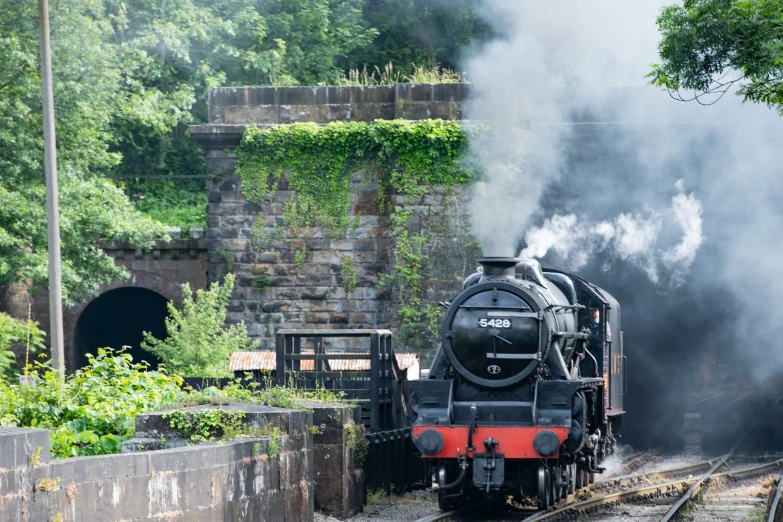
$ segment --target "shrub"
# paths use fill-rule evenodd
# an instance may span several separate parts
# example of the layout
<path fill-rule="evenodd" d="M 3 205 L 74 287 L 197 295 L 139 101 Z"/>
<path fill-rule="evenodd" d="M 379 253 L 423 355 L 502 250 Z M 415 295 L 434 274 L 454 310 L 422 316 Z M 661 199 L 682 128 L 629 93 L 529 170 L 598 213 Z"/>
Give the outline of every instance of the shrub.
<path fill-rule="evenodd" d="M 0 375 L 9 373 L 15 362 L 15 354 L 11 349 L 13 345 L 20 343 L 26 343 L 32 353 L 44 347 L 44 338 L 45 334 L 39 328 L 37 322 L 18 320 L 5 313 L 0 312 Z"/>
<path fill-rule="evenodd" d="M 258 344 L 252 342 L 248 336 L 244 321 L 227 327 L 225 323 L 228 303 L 234 284 L 234 275 L 228 274 L 223 285 L 214 282 L 208 290 L 198 290 L 195 296 L 187 283 L 183 287 L 183 302 L 181 310 L 171 303 L 168 304 L 169 316 L 166 320 L 167 339 L 160 340 L 145 331 L 142 347 L 156 355 L 171 372 L 190 377 L 216 377 L 231 376 L 228 367 L 230 354 L 235 351 L 252 349 Z"/>
<path fill-rule="evenodd" d="M 35 387 L 16 385 L 0 379 L 0 424 L 47 429 L 51 430 L 51 453 L 56 458 L 114 453 L 120 452 L 122 442 L 135 434 L 135 415 L 175 405 L 182 401 L 185 394 L 181 389 L 182 379 L 169 375 L 164 371 L 147 371 L 147 364 L 134 364 L 130 355 L 121 350 L 100 349 L 95 357 L 88 355 L 88 366 L 64 378 L 47 366 L 37 363 L 38 376 Z"/>

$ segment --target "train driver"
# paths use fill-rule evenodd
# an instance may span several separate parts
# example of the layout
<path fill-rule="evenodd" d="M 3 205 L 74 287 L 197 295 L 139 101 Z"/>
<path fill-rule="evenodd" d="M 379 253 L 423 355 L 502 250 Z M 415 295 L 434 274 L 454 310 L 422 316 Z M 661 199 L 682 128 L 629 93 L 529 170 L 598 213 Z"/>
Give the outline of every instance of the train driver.
<path fill-rule="evenodd" d="M 590 308 L 590 320 L 589 325 L 591 332 L 595 335 L 599 335 L 600 319 L 600 310 L 597 308 Z M 606 326 L 606 331 L 605 342 L 611 342 L 611 331 L 609 323 L 607 321 Z"/>

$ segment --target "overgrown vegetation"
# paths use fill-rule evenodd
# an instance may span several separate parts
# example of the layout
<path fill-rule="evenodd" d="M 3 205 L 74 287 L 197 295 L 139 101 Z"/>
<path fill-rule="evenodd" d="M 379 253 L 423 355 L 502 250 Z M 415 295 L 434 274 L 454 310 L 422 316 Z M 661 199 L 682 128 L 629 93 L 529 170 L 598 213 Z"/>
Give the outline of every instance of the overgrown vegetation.
<path fill-rule="evenodd" d="M 361 468 L 368 453 L 369 449 L 369 444 L 364 436 L 364 426 L 355 424 L 355 422 L 351 421 L 344 425 L 345 440 L 346 444 L 352 451 L 357 463 L 357 467 Z"/>
<path fill-rule="evenodd" d="M 206 227 L 207 190 L 205 179 L 163 179 L 141 179 L 129 180 L 124 184 L 131 201 L 138 210 L 151 217 L 168 225 L 181 227 L 183 236 L 187 235 L 189 227 Z M 203 154 L 196 153 L 190 161 L 197 161 L 196 158 L 203 158 Z"/>
<path fill-rule="evenodd" d="M 167 304 L 169 315 L 165 321 L 167 335 L 166 339 L 160 340 L 145 331 L 142 347 L 157 356 L 170 371 L 182 375 L 198 377 L 216 377 L 229 376 L 228 363 L 232 352 L 252 349 L 257 345 L 248 336 L 244 322 L 226 326 L 225 322 L 228 304 L 235 282 L 234 276 L 230 274 L 225 277 L 223 284 L 216 282 L 212 284 L 208 290 L 199 290 L 194 294 L 187 283 L 183 287 L 183 301 L 180 309 L 171 302 Z"/>
<path fill-rule="evenodd" d="M 453 121 L 427 120 L 412 122 L 379 120 L 372 123 L 356 122 L 336 122 L 324 126 L 309 123 L 248 129 L 238 150 L 239 161 L 237 170 L 245 197 L 262 205 L 277 190 L 281 177 L 285 176 L 293 195 L 284 207 L 284 224 L 296 233 L 305 232 L 315 223 L 328 235 L 340 235 L 349 230 L 352 222 L 349 212 L 354 187 L 350 181 L 357 171 L 366 178 L 376 177 L 378 181 L 378 199 L 382 208 L 390 204 L 384 199 L 387 192 L 413 198 L 430 194 L 436 186 L 448 190 L 474 180 L 481 169 L 463 161 L 469 139 L 482 139 L 490 130 L 480 126 L 467 126 Z M 427 260 L 422 248 L 427 242 L 426 234 L 412 233 L 407 225 L 412 213 L 397 207 L 392 212 L 393 249 L 392 256 L 393 271 L 381 279 L 382 284 L 394 286 L 397 321 L 402 340 L 415 340 L 425 333 L 432 333 L 437 327 L 440 309 L 423 301 L 422 270 Z M 345 259 L 342 266 L 343 286 L 347 290 L 359 280 L 352 260 Z M 273 233 L 261 215 L 254 225 L 256 241 Z"/>
<path fill-rule="evenodd" d="M 460 48 L 487 32 L 477 13 L 477 0 L 456 0 L 448 3 L 432 0 L 283 0 L 214 2 L 205 0 L 171 0 L 162 3 L 143 0 L 90 2 L 62 0 L 51 11 L 52 52 L 57 129 L 64 294 L 67 306 L 95 294 L 99 285 L 129 276 L 126 270 L 102 253 L 95 239 L 128 242 L 145 249 L 166 232 L 157 220 L 184 228 L 203 225 L 204 203 L 203 180 L 133 178 L 204 175 L 204 154 L 188 135 L 187 124 L 207 121 L 207 89 L 218 86 L 339 84 L 350 69 L 380 71 L 393 60 L 395 74 L 423 79 L 413 64 L 429 66 L 440 63 L 453 70 Z M 34 3 L 0 0 L 0 281 L 31 281 L 36 288 L 47 286 L 45 196 L 37 13 Z M 101 177 L 106 174 L 128 180 L 115 182 Z"/>
<path fill-rule="evenodd" d="M 342 279 L 342 286 L 346 292 L 349 292 L 355 288 L 358 282 L 359 274 L 356 269 L 356 265 L 353 258 L 345 258 L 342 263 L 341 273 Z"/>
<path fill-rule="evenodd" d="M 289 408 L 302 408 L 302 401 L 341 402 L 343 397 L 327 390 L 309 391 L 270 386 L 262 387 L 255 383 L 243 385 L 238 378 L 222 388 L 211 387 L 198 391 L 182 386 L 182 379 L 163 370 L 150 371 L 146 363 L 136 364 L 123 350 L 100 349 L 96 356 L 88 355 L 89 365 L 67 377 L 61 377 L 47 365 L 36 363 L 28 370 L 36 378 L 34 386 L 14 384 L 0 376 L 0 425 L 50 429 L 51 452 L 54 458 L 115 453 L 121 451 L 121 443 L 135 434 L 135 416 L 144 412 L 206 404 L 250 403 Z M 194 413 L 174 409 L 168 416 L 173 427 L 182 430 L 183 436 L 197 442 L 226 438 L 268 436 L 272 438 L 268 448 L 270 456 L 279 450 L 280 431 L 273 428 L 256 428 L 244 425 L 244 413 L 231 410 L 207 409 Z M 37 465 L 41 449 L 30 458 L 30 465 Z"/>
<path fill-rule="evenodd" d="M 39 329 L 38 323 L 30 320 L 26 321 L 21 321 L 16 319 L 5 313 L 0 312 L 0 376 L 5 374 L 8 375 L 15 365 L 15 355 L 11 348 L 16 345 L 23 345 L 28 353 L 33 353 L 44 348 L 44 341 L 45 333 Z"/>
<path fill-rule="evenodd" d="M 100 349 L 96 356 L 88 355 L 88 366 L 64 378 L 45 365 L 35 363 L 32 374 L 37 376 L 35 387 L 13 384 L 0 378 L 0 425 L 50 429 L 52 455 L 56 458 L 113 453 L 120 452 L 122 441 L 131 437 L 135 431 L 135 414 L 175 405 L 183 399 L 182 380 L 163 371 L 149 371 L 146 364 L 134 364 L 129 354 Z"/>
<path fill-rule="evenodd" d="M 395 71 L 393 62 L 388 62 L 382 70 L 377 66 L 370 72 L 365 65 L 362 69 L 350 69 L 346 75 L 341 75 L 336 82 L 339 86 L 362 86 L 393 85 L 406 82 L 413 83 L 459 83 L 467 80 L 460 73 L 448 68 L 441 68 L 440 63 L 429 66 L 417 66 L 411 63 L 412 69 L 411 74 L 403 75 L 400 71 Z"/>

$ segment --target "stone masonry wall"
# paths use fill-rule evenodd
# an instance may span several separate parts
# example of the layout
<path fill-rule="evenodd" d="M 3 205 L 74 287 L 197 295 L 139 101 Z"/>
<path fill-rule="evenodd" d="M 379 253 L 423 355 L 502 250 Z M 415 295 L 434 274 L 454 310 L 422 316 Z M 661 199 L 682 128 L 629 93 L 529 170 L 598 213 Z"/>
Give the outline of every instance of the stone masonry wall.
<path fill-rule="evenodd" d="M 358 175 L 353 178 L 354 188 L 349 216 L 357 217 L 353 225 L 342 237 L 325 237 L 317 226 L 298 236 L 283 228 L 283 205 L 292 196 L 283 180 L 274 198 L 261 205 L 248 202 L 242 194 L 236 171 L 236 156 L 229 150 L 238 145 L 246 125 L 312 121 L 323 123 L 336 120 L 411 119 L 435 118 L 460 119 L 469 86 L 462 84 L 425 85 L 406 84 L 395 86 L 371 88 L 358 87 L 226 88 L 210 90 L 210 124 L 191 127 L 191 135 L 206 151 L 209 195 L 208 216 L 209 280 L 213 280 L 231 268 L 238 282 L 230 307 L 229 322 L 245 321 L 251 336 L 260 340 L 262 349 L 274 349 L 274 332 L 280 328 L 391 328 L 396 302 L 390 289 L 378 286 L 380 276 L 391 272 L 391 231 L 389 227 L 389 207 L 382 211 L 377 204 L 377 184 L 364 185 Z M 392 208 L 403 208 L 412 212 L 408 227 L 412 232 L 424 232 L 433 239 L 424 249 L 429 258 L 424 277 L 425 298 L 433 303 L 450 298 L 459 288 L 464 277 L 475 270 L 476 250 L 467 233 L 462 192 L 449 193 L 436 189 L 433 194 L 413 199 L 391 195 Z M 359 276 L 357 286 L 348 292 L 342 286 L 343 261 L 352 258 Z M 264 220 L 264 240 L 252 239 L 251 228 L 257 220 Z M 425 358 L 434 354 L 435 344 L 416 348 Z M 301 266 L 296 263 L 297 252 L 305 251 Z"/>
<path fill-rule="evenodd" d="M 313 466 L 312 437 L 307 429 L 312 419 L 310 412 L 299 410 L 276 410 L 286 417 L 287 434 L 280 437 L 278 455 L 270 455 L 270 438 L 266 437 L 137 453 L 75 458 L 49 461 L 49 431 L 0 427 L 0 522 L 45 521 L 178 521 L 311 521 L 313 517 L 313 489 L 311 477 Z"/>

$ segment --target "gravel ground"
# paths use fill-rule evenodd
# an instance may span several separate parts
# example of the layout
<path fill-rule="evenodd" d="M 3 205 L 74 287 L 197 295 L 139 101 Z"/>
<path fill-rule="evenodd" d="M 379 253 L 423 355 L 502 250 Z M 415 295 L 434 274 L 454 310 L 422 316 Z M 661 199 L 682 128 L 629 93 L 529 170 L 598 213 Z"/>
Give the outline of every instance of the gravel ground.
<path fill-rule="evenodd" d="M 704 494 L 701 502 L 693 505 L 690 511 L 690 520 L 697 522 L 747 521 L 758 520 L 766 520 L 767 503 L 773 484 L 773 477 L 769 476 L 733 483 L 713 484 Z"/>
<path fill-rule="evenodd" d="M 425 491 L 414 491 L 400 495 L 393 495 L 389 497 L 382 497 L 375 502 L 364 507 L 364 512 L 351 519 L 351 522 L 408 522 L 439 511 L 436 493 Z"/>

